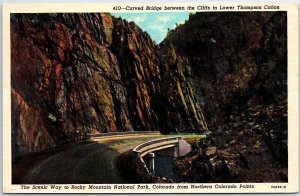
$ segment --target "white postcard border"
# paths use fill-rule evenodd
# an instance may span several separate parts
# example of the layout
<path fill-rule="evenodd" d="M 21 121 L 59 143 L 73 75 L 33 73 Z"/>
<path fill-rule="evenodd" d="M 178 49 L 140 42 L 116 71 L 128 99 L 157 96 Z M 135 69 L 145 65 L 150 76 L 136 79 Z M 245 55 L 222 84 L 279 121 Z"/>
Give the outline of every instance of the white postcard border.
<path fill-rule="evenodd" d="M 275 193 L 298 192 L 299 187 L 299 126 L 298 121 L 299 117 L 298 113 L 299 87 L 298 79 L 299 75 L 298 64 L 298 5 L 295 3 L 272 3 L 268 2 L 264 3 L 221 3 L 216 3 L 146 3 L 142 4 L 116 3 L 77 3 L 73 4 L 69 3 L 57 3 L 47 4 L 43 3 L 35 4 L 28 3 L 24 4 L 4 4 L 3 7 L 3 191 L 7 193 Z M 288 161 L 288 183 L 198 183 L 193 185 L 212 185 L 213 189 L 191 189 L 192 184 L 186 183 L 189 189 L 180 189 L 176 188 L 172 189 L 155 189 L 153 185 L 159 185 L 163 186 L 170 185 L 178 186 L 178 184 L 148 184 L 151 189 L 137 189 L 138 184 L 132 184 L 136 186 L 133 190 L 125 189 L 87 189 L 83 190 L 79 189 L 70 189 L 71 185 L 61 185 L 62 187 L 69 186 L 69 189 L 63 188 L 59 191 L 50 188 L 46 189 L 32 189 L 33 185 L 28 185 L 31 189 L 22 189 L 21 185 L 12 185 L 11 152 L 11 111 L 10 107 L 11 103 L 10 70 L 10 13 L 39 13 L 62 12 L 66 13 L 77 12 L 142 12 L 136 11 L 112 10 L 116 6 L 129 6 L 185 6 L 213 6 L 220 7 L 221 5 L 228 6 L 247 5 L 254 6 L 259 5 L 263 7 L 266 5 L 272 5 L 279 6 L 281 9 L 244 10 L 226 10 L 229 11 L 287 11 L 288 27 Z M 215 188 L 220 184 L 227 185 L 235 184 L 237 188 Z M 253 185 L 255 188 L 238 188 L 241 184 L 246 184 Z M 224 11 L 217 8 L 217 10 L 193 10 L 199 12 L 204 12 Z M 272 186 L 286 186 L 286 188 L 272 188 Z M 179 12 L 177 11 L 166 11 L 162 10 L 161 12 Z M 81 185 L 87 187 L 90 185 Z M 115 187 L 112 183 L 110 186 Z"/>

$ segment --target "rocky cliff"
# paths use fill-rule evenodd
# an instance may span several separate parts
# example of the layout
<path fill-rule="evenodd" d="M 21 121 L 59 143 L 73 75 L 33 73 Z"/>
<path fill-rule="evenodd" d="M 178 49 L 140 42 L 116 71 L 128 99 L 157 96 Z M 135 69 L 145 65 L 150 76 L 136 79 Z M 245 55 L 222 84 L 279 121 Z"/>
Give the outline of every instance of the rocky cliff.
<path fill-rule="evenodd" d="M 287 101 L 287 79 L 286 12 L 245 12 L 237 13 L 224 13 L 200 13 L 192 14 L 186 23 L 169 32 L 165 40 L 157 46 L 148 35 L 132 22 L 112 17 L 109 13 L 93 14 L 11 14 L 11 57 L 12 133 L 13 156 L 18 157 L 27 153 L 39 151 L 69 140 L 85 138 L 87 134 L 107 132 L 117 132 L 151 130 L 158 130 L 165 133 L 174 132 L 205 132 L 217 130 L 219 126 L 238 116 L 249 108 L 261 105 L 265 107 Z"/>
<path fill-rule="evenodd" d="M 277 103 L 286 100 L 287 96 L 287 61 L 286 12 L 263 12 L 259 13 L 249 12 L 237 12 L 221 13 L 201 13 L 191 14 L 189 19 L 185 24 L 177 26 L 174 30 L 169 31 L 167 38 L 159 45 L 164 48 L 169 48 L 174 46 L 176 55 L 187 58 L 191 67 L 192 81 L 195 85 L 197 94 L 204 108 L 206 119 L 210 126 L 220 125 L 228 119 L 232 115 L 236 115 L 243 111 L 247 108 L 259 104 L 269 104 L 273 102 Z"/>
<path fill-rule="evenodd" d="M 188 181 L 195 182 L 286 182 L 288 178 L 287 168 L 288 162 L 287 127 L 287 17 L 286 12 L 276 12 L 244 13 L 226 13 L 226 18 L 223 13 L 198 13 L 191 15 L 189 20 L 186 24 L 179 26 L 174 30 L 170 31 L 168 36 L 161 46 L 167 48 L 175 46 L 176 53 L 189 60 L 191 66 L 192 80 L 196 85 L 198 94 L 201 93 L 206 119 L 212 132 L 198 142 L 194 147 L 194 151 L 188 156 L 177 161 L 177 166 L 181 173 Z"/>
<path fill-rule="evenodd" d="M 65 141 L 84 138 L 88 134 L 104 132 L 151 130 L 160 130 L 164 132 L 177 131 L 200 131 L 207 130 L 200 106 L 188 104 L 194 102 L 193 88 L 188 79 L 179 79 L 186 73 L 182 70 L 179 75 L 172 79 L 172 75 L 166 76 L 170 82 L 161 79 L 167 75 L 162 72 L 163 68 L 155 44 L 147 33 L 134 24 L 114 17 L 107 13 L 99 14 L 11 14 L 11 57 L 12 133 L 13 155 L 15 157 L 48 148 Z M 184 99 L 186 90 L 190 95 Z M 178 69 L 186 69 L 179 65 Z M 169 121 L 165 123 L 165 115 Z M 174 90 L 172 85 L 177 86 Z M 167 94 L 162 94 L 163 90 Z"/>

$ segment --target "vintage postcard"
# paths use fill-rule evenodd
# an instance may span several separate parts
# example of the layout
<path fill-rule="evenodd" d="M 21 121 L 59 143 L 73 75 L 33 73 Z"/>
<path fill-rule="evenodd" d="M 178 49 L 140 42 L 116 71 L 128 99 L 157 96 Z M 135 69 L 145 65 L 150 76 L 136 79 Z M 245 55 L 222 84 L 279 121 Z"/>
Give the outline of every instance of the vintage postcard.
<path fill-rule="evenodd" d="M 3 4 L 3 11 L 3 117 L 3 166 L 3 192 L 8 193 L 287 193 L 298 192 L 299 177 L 298 72 L 298 5 L 289 3 L 144 3 L 137 4 L 98 3 L 82 4 Z"/>

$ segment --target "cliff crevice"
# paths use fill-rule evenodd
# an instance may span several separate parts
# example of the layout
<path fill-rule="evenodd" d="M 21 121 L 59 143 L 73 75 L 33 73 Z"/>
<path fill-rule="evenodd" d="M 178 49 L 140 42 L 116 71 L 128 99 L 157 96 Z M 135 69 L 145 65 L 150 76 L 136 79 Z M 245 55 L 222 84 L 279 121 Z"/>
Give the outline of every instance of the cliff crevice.
<path fill-rule="evenodd" d="M 15 157 L 28 153 L 42 150 L 69 140 L 83 139 L 88 134 L 103 132 L 152 130 L 160 130 L 164 132 L 184 131 L 189 132 L 206 130 L 200 122 L 203 114 L 199 112 L 200 106 L 194 103 L 193 88 L 190 79 L 185 79 L 185 63 L 180 61 L 176 69 L 179 74 L 171 84 L 167 84 L 163 81 L 161 69 L 164 69 L 161 63 L 160 55 L 157 51 L 157 46 L 146 32 L 144 32 L 132 22 L 115 18 L 108 13 L 94 14 L 11 14 L 11 39 L 12 51 L 11 55 L 12 103 L 12 133 L 17 136 L 13 140 L 13 153 Z M 175 93 L 170 89 L 172 85 L 178 86 Z M 32 114 L 24 118 L 24 112 Z M 168 93 L 162 95 L 163 90 Z M 172 74 L 166 78 L 172 78 Z M 166 127 L 165 117 L 168 123 Z"/>

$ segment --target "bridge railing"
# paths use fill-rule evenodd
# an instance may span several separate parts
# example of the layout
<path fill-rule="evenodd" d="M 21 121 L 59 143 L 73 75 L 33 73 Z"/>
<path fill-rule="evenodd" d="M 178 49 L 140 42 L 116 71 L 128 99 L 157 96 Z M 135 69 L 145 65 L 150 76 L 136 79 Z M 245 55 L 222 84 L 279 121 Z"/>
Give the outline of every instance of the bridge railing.
<path fill-rule="evenodd" d="M 88 134 L 87 136 L 88 138 L 101 137 L 109 136 L 124 135 L 128 135 L 143 134 L 160 134 L 160 132 L 158 131 L 130 131 L 128 132 L 112 132 L 104 133 L 92 134 Z"/>
<path fill-rule="evenodd" d="M 135 147 L 132 151 L 132 155 L 136 157 L 140 157 L 141 158 L 150 152 L 152 152 L 161 149 L 173 147 L 177 146 L 180 140 L 182 140 L 182 137 L 180 136 L 176 136 L 178 137 L 170 137 L 157 139 L 146 142 L 139 145 Z"/>

